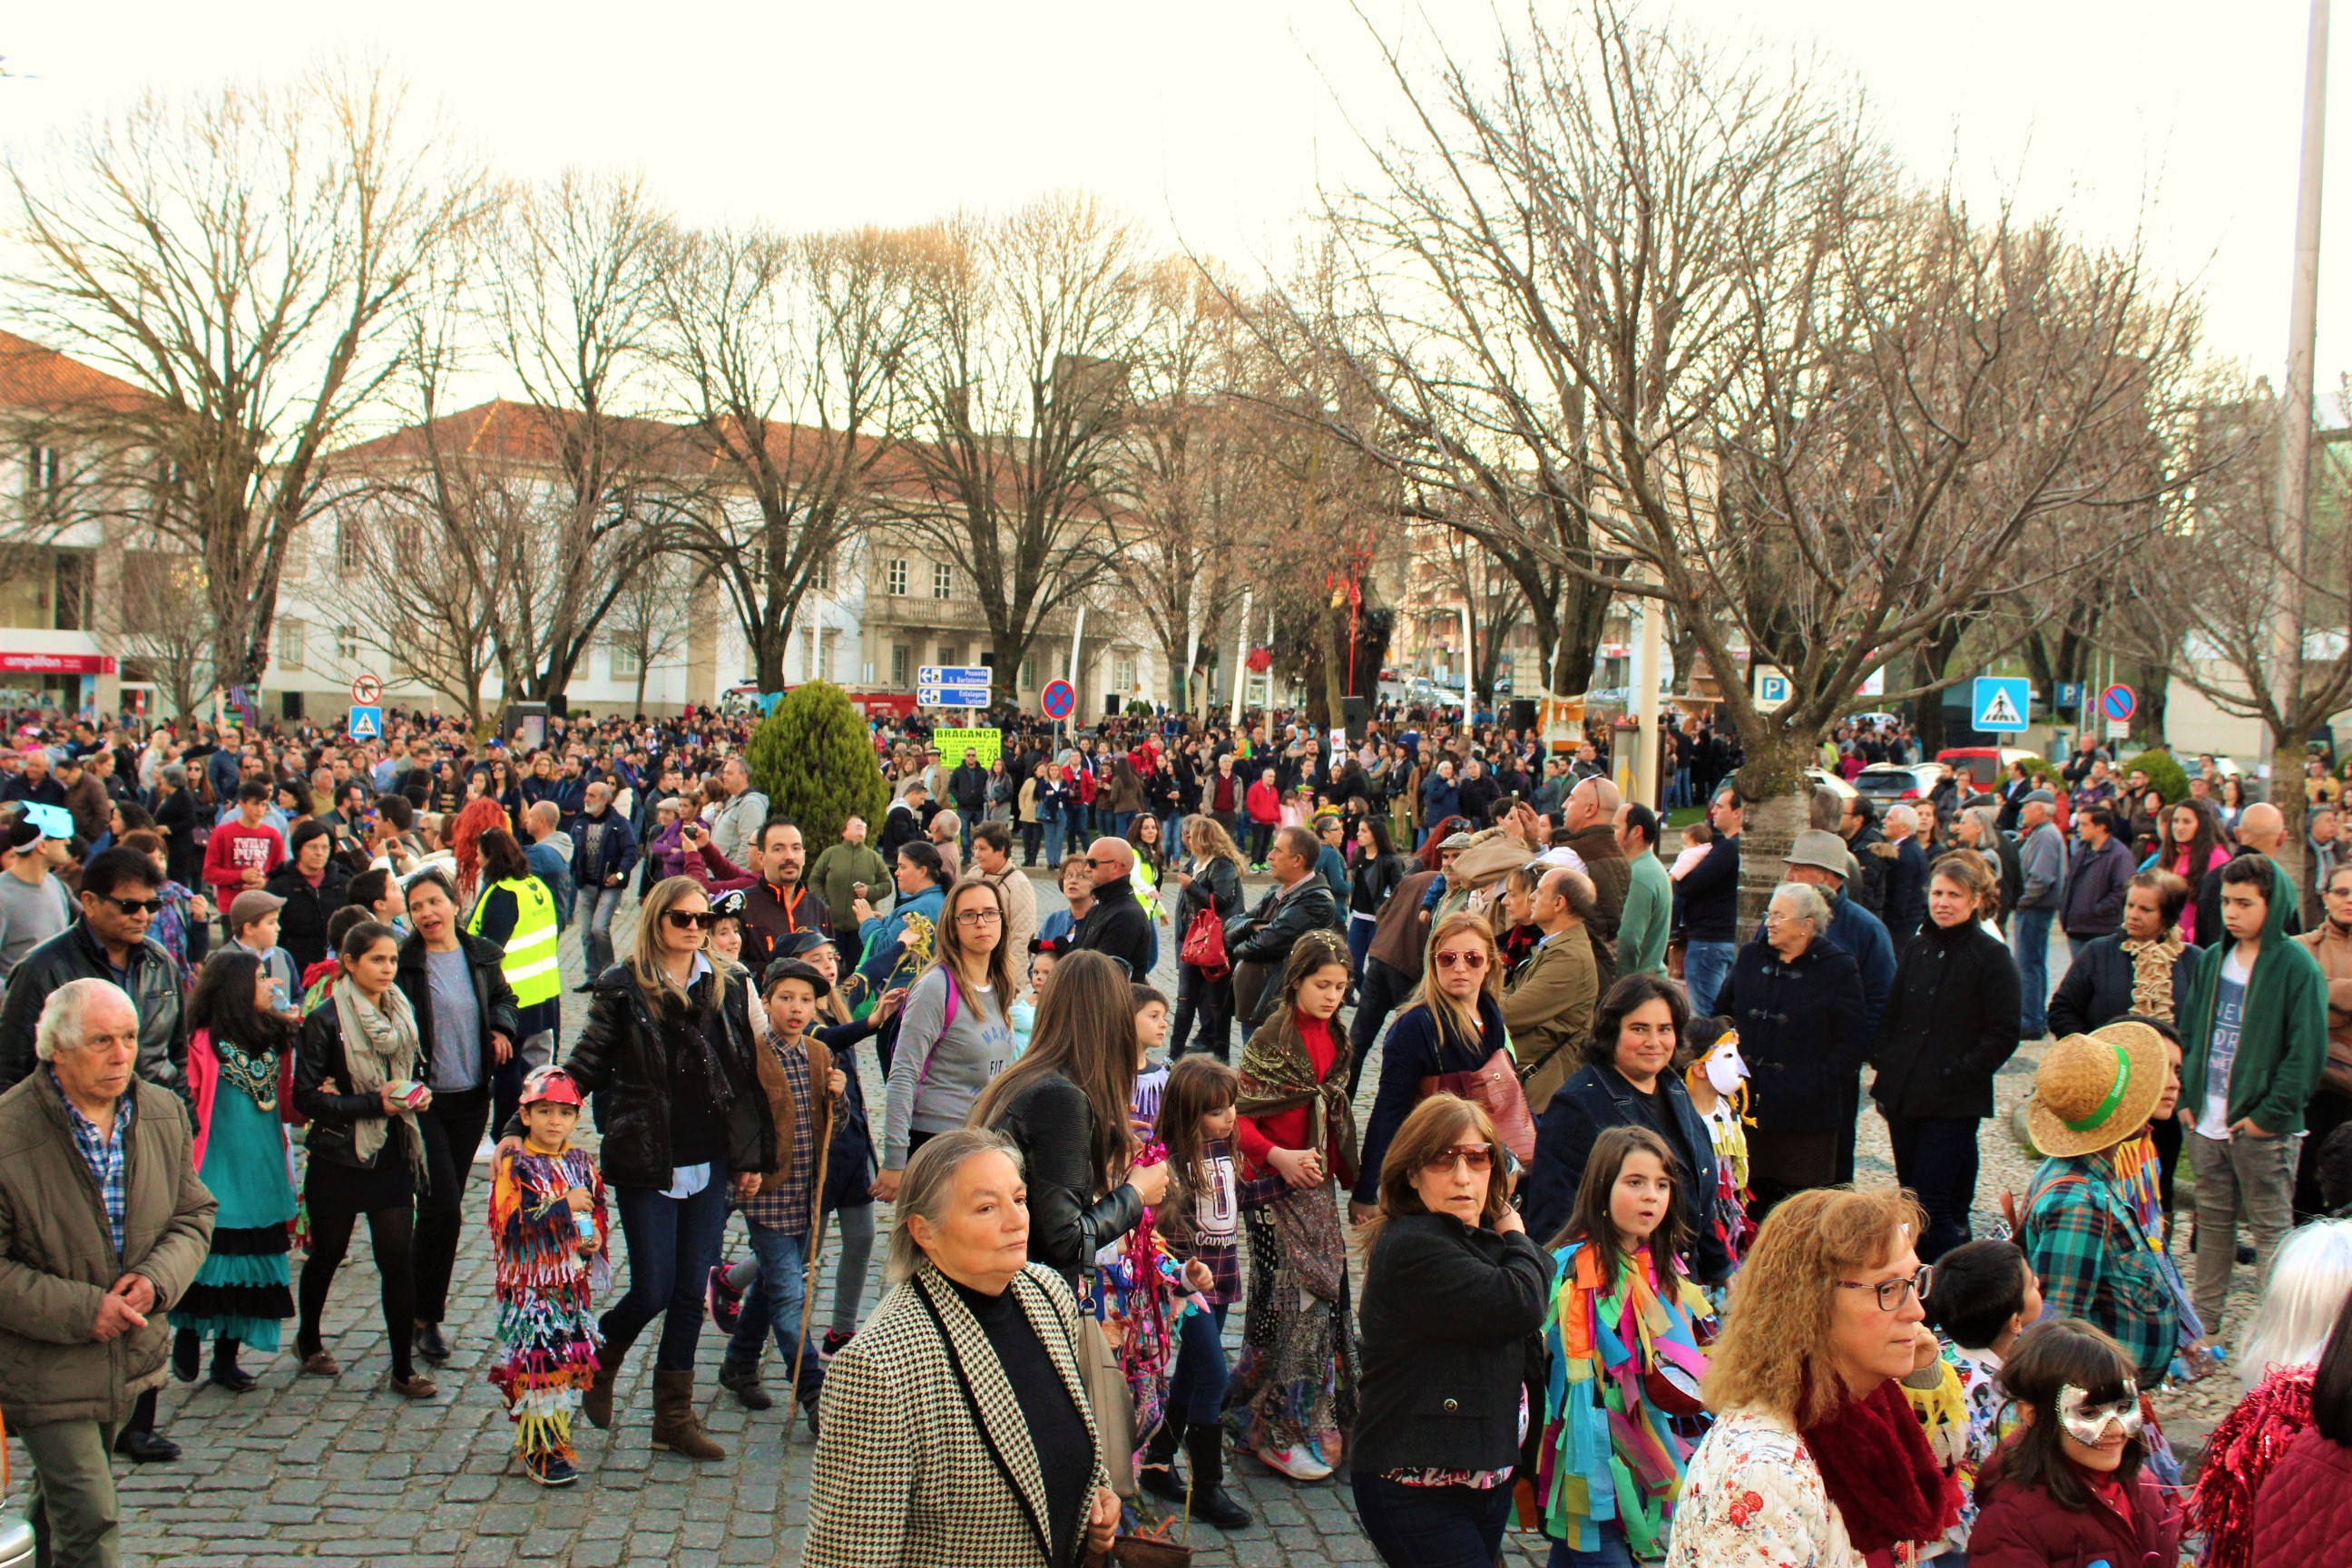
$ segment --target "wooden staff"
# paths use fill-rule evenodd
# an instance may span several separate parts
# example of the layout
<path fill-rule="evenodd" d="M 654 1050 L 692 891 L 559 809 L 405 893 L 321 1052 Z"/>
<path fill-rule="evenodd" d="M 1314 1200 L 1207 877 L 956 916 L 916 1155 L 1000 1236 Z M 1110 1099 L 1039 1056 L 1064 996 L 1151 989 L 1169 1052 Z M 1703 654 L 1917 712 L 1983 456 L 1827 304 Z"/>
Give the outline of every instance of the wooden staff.
<path fill-rule="evenodd" d="M 827 1179 L 835 1098 L 828 1090 L 824 1128 L 811 1194 L 811 1247 L 804 1273 L 803 1302 L 795 1345 L 791 1383 L 787 1395 L 785 1420 L 787 1429 L 795 1411 L 824 1235 L 822 1206 Z"/>

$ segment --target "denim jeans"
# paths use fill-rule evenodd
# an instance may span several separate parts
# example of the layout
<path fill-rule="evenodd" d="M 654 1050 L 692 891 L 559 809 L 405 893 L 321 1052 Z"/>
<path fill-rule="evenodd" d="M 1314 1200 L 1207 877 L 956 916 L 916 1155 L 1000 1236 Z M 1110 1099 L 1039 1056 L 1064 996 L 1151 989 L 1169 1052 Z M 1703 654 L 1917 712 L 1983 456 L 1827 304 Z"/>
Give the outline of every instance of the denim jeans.
<path fill-rule="evenodd" d="M 2050 992 L 2048 956 L 2054 910 L 2045 908 L 2014 910 L 2009 937 L 2019 972 L 2021 1001 L 2021 1037 L 2030 1041 L 2047 1032 L 2046 1006 Z"/>
<path fill-rule="evenodd" d="M 1686 942 L 1685 960 L 1685 985 L 1693 1016 L 1711 1016 L 1715 1013 L 1720 993 L 1732 970 L 1737 957 L 1737 944 L 1731 942 L 1693 941 Z"/>
<path fill-rule="evenodd" d="M 1389 1568 L 1494 1568 L 1512 1504 L 1512 1487 L 1475 1489 L 1465 1486 L 1432 1487 L 1408 1486 L 1361 1469 L 1353 1471 L 1352 1483 L 1363 1531 Z"/>
<path fill-rule="evenodd" d="M 608 1363 L 617 1367 L 643 1330 L 658 1315 L 665 1319 L 655 1364 L 657 1371 L 691 1371 L 703 1319 L 707 1272 L 719 1260 L 730 1178 L 724 1160 L 712 1162 L 709 1183 L 691 1198 L 667 1198 L 660 1188 L 624 1186 L 614 1188 L 629 1270 L 629 1289 L 600 1320 Z"/>
<path fill-rule="evenodd" d="M 1222 1303 L 1210 1310 L 1187 1312 L 1179 1327 L 1179 1349 L 1168 1388 L 1166 1410 L 1194 1426 L 1211 1426 L 1219 1421 L 1230 1377 L 1222 1340 L 1229 1308 Z"/>
<path fill-rule="evenodd" d="M 584 886 L 580 889 L 577 912 L 581 921 L 583 953 L 588 978 L 591 983 L 614 962 L 611 928 L 625 889 L 621 886 Z"/>
<path fill-rule="evenodd" d="M 762 1342 L 772 1329 L 786 1370 L 800 1365 L 799 1394 L 803 1403 L 813 1398 L 821 1382 L 821 1365 L 814 1346 L 799 1337 L 805 1299 L 806 1273 L 805 1235 L 789 1235 L 755 1222 L 747 1222 L 748 1241 L 759 1265 L 758 1276 L 743 1298 L 740 1320 L 725 1354 L 727 1361 L 757 1364 Z"/>
<path fill-rule="evenodd" d="M 1622 1525 L 1613 1520 L 1598 1523 L 1601 1544 L 1592 1550 L 1579 1550 L 1558 1541 L 1553 1541 L 1546 1568 L 1636 1568 Z"/>
<path fill-rule="evenodd" d="M 1122 839 L 1126 839 L 1129 828 L 1137 814 L 1125 812 L 1110 813 L 1109 836 Z"/>
<path fill-rule="evenodd" d="M 1377 928 L 1377 921 L 1351 912 L 1347 925 L 1347 942 L 1350 958 L 1351 980 L 1360 991 L 1363 980 L 1364 962 Z"/>
<path fill-rule="evenodd" d="M 2217 1141 L 2193 1131 L 2184 1140 L 2195 1176 L 2196 1244 L 2193 1304 L 2209 1334 L 2218 1332 L 2235 1255 L 2238 1228 L 2242 1223 L 2256 1251 L 2255 1279 L 2258 1291 L 2265 1284 L 2273 1256 L 2290 1226 L 2299 1139 L 2284 1136 L 2259 1138 L 2245 1133 Z"/>

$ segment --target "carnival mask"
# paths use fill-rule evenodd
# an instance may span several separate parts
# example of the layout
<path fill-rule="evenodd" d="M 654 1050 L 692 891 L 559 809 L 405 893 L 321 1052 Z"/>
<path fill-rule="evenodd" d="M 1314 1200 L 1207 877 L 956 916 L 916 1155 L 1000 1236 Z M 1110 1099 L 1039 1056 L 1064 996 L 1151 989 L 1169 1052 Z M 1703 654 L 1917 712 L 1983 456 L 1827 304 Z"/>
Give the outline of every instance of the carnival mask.
<path fill-rule="evenodd" d="M 2093 1403 L 2088 1391 L 2070 1384 L 2062 1386 L 2058 1405 L 2059 1418 L 2066 1434 L 2086 1447 L 2095 1447 L 2107 1436 L 2110 1426 L 2117 1426 L 2126 1440 L 2138 1436 L 2144 1422 L 2136 1384 L 2128 1379 L 2120 1384 L 2120 1394 L 2113 1399 Z"/>

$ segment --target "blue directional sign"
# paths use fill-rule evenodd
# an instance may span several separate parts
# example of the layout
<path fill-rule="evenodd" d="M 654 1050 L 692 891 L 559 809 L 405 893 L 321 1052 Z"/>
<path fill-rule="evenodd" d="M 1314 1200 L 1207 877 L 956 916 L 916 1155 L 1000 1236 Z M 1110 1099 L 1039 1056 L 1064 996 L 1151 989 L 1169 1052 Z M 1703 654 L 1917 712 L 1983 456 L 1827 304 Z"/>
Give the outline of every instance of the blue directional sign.
<path fill-rule="evenodd" d="M 918 667 L 916 697 L 919 707 L 983 709 L 989 705 L 992 671 L 986 667 Z"/>
<path fill-rule="evenodd" d="M 383 731 L 383 710 L 381 706 L 352 706 L 349 710 L 347 721 L 347 733 L 352 741 L 381 739 Z"/>
<path fill-rule="evenodd" d="M 2030 685 L 2025 678 L 1978 678 L 1972 682 L 1972 727 L 1982 731 L 2021 731 L 2027 728 L 2031 700 Z"/>

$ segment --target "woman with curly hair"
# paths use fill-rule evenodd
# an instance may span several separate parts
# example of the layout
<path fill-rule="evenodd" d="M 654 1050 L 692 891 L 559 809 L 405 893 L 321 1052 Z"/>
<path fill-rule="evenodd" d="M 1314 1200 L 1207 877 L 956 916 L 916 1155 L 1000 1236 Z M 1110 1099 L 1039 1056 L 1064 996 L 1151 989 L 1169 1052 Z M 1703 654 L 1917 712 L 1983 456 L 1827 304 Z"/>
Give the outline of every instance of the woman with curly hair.
<path fill-rule="evenodd" d="M 469 908 L 482 889 L 482 858 L 479 841 L 483 833 L 492 829 L 512 830 L 505 808 L 493 799 L 479 797 L 469 800 L 445 831 L 445 840 L 456 858 L 458 905 Z"/>
<path fill-rule="evenodd" d="M 1907 1194 L 1827 1187 L 1796 1194 L 1772 1211 L 1734 1284 L 1724 1332 L 1712 1348 L 1702 1394 L 1718 1418 L 1692 1457 L 1675 1515 L 1667 1568 L 1704 1568 L 1732 1562 L 1843 1568 L 1916 1556 L 1957 1521 L 1961 1499 L 1957 1484 L 1938 1463 L 1905 1386 L 1921 1381 L 1932 1424 L 1943 1428 L 1966 1418 L 1956 1379 L 1925 1320 L 1923 1300 L 1933 1275 L 1915 1252 L 1926 1215 Z"/>

